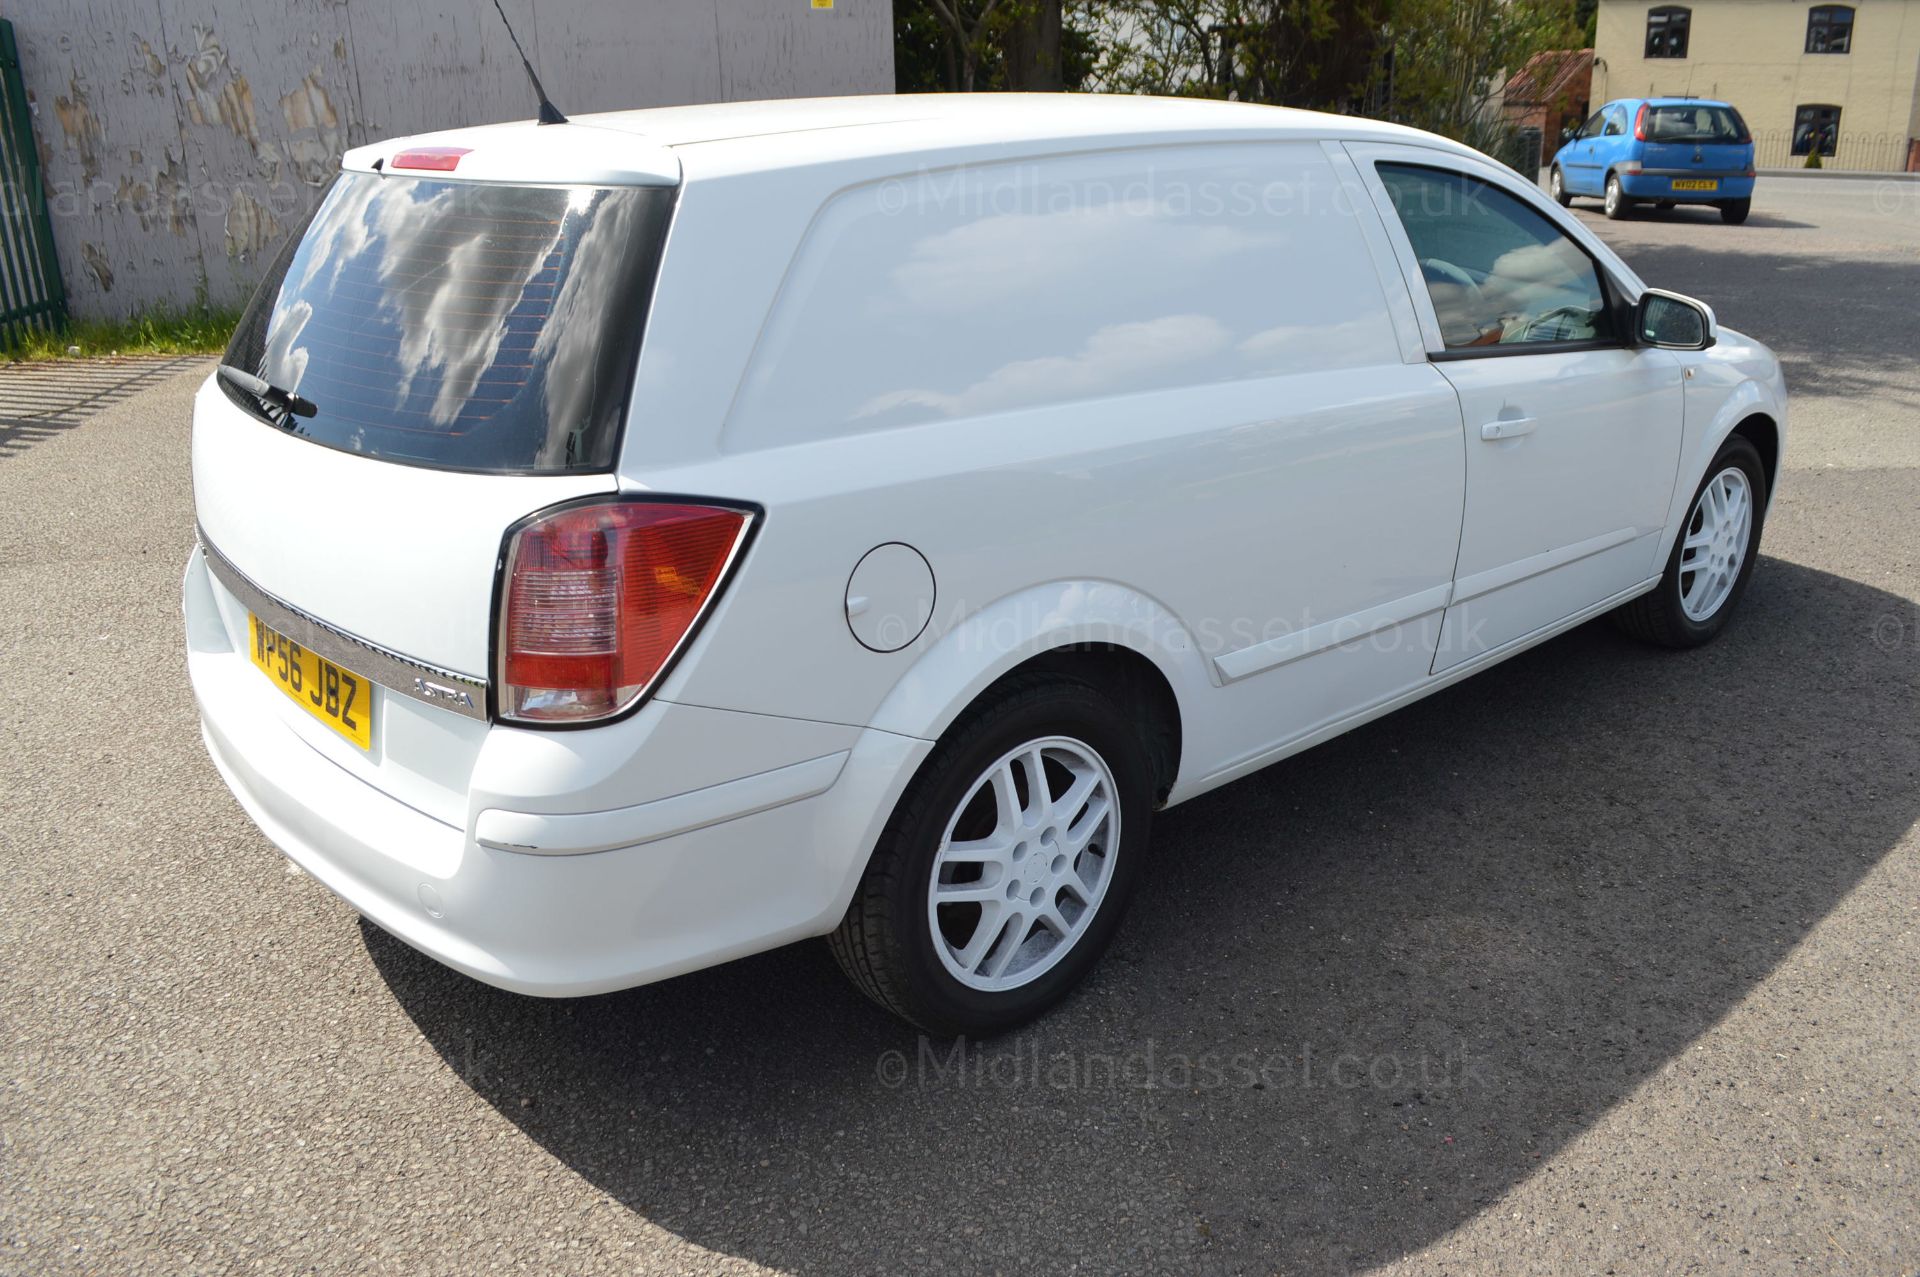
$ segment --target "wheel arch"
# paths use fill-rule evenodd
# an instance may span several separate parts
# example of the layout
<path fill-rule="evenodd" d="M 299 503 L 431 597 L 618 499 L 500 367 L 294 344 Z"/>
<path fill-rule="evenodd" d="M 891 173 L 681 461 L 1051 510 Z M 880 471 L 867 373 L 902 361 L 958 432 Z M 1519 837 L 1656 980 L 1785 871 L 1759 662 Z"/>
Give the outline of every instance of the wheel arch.
<path fill-rule="evenodd" d="M 900 678 L 870 720 L 870 727 L 935 740 L 967 709 L 1010 675 L 1041 668 L 1075 676 L 1135 699 L 1144 711 L 1143 728 L 1156 768 L 1160 798 L 1175 785 L 1183 765 L 1197 698 L 1213 685 L 1208 665 L 1189 631 L 1167 608 L 1140 592 L 1110 581 L 1060 581 L 1026 589 L 979 610 L 945 633 Z"/>
<path fill-rule="evenodd" d="M 1779 424 L 1766 412 L 1755 412 L 1740 420 L 1728 433 L 1742 435 L 1752 442 L 1761 456 L 1765 469 L 1769 501 L 1777 485 L 1781 456 Z"/>
<path fill-rule="evenodd" d="M 1694 492 L 1705 477 L 1708 466 L 1728 438 L 1737 433 L 1750 440 L 1762 456 L 1767 476 L 1767 502 L 1769 507 L 1776 491 L 1784 447 L 1785 427 L 1784 405 L 1763 382 L 1750 378 L 1735 386 L 1718 408 L 1708 426 L 1696 432 L 1688 428 L 1676 476 L 1666 530 L 1655 562 L 1664 564 L 1686 518 Z"/>
<path fill-rule="evenodd" d="M 1086 681 L 1140 711 L 1137 727 L 1154 769 L 1155 805 L 1164 803 L 1177 777 L 1182 749 L 1182 723 L 1178 698 L 1162 669 L 1135 649 L 1108 643 L 1076 643 L 1041 652 L 1016 666 L 982 693 L 982 699 L 993 695 L 1000 682 L 1029 673 L 1048 673 Z"/>

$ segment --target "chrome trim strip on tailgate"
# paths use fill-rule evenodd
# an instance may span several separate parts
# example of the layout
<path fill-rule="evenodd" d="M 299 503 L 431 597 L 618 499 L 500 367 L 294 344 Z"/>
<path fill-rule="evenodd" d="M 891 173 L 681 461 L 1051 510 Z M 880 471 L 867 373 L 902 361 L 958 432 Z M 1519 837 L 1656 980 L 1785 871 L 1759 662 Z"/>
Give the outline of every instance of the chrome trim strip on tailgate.
<path fill-rule="evenodd" d="M 270 628 L 332 662 L 395 693 L 478 720 L 487 721 L 488 682 L 444 669 L 387 649 L 331 625 L 279 599 L 259 587 L 211 544 L 203 529 L 195 528 L 208 568 L 229 592 Z"/>

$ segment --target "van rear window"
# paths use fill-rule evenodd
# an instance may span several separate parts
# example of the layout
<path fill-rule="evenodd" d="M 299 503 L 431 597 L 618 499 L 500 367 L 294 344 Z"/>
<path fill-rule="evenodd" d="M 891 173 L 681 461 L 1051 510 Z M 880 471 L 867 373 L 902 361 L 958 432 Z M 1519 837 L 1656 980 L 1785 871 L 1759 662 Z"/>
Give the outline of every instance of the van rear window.
<path fill-rule="evenodd" d="M 286 419 L 287 428 L 320 444 L 380 459 L 452 470 L 492 473 L 558 473 L 608 470 L 614 461 L 646 311 L 674 196 L 672 187 L 526 187 L 344 172 L 263 280 L 236 330 L 225 360 L 317 405 L 314 417 Z M 251 396 L 222 380 L 229 397 L 255 415 L 274 421 Z"/>

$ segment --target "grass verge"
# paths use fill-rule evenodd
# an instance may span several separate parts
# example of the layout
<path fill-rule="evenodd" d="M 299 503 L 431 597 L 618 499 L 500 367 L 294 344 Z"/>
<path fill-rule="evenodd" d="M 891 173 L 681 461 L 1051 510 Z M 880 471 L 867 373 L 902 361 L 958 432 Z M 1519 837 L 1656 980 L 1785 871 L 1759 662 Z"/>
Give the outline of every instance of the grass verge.
<path fill-rule="evenodd" d="M 155 308 L 123 321 L 72 320 L 58 331 L 27 331 L 9 345 L 0 345 L 0 358 L 22 361 L 33 361 L 120 355 L 216 354 L 224 350 L 239 316 L 238 309 L 191 306 L 179 309 Z"/>

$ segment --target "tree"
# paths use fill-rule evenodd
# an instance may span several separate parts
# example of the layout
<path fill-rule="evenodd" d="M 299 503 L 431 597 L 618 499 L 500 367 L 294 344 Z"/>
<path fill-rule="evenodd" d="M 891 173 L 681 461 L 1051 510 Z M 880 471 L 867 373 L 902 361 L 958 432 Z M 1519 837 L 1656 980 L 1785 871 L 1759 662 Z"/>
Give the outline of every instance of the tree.
<path fill-rule="evenodd" d="M 926 0 L 926 4 L 946 30 L 951 58 L 957 60 L 957 68 L 950 73 L 950 79 L 957 75 L 958 83 L 954 86 L 962 91 L 974 91 L 980 62 L 990 50 L 988 39 L 988 22 L 1001 0 L 982 0 L 973 7 L 960 0 Z"/>
<path fill-rule="evenodd" d="M 1106 91 L 1211 97 L 1385 117 L 1496 150 L 1509 131 L 1495 100 L 1505 77 L 1541 51 L 1584 47 L 1593 0 L 896 0 L 896 68 L 900 91 L 1087 88 Z"/>
<path fill-rule="evenodd" d="M 1379 76 L 1385 24 L 1393 0 L 1116 0 L 1080 6 L 1104 38 L 1093 80 L 1108 90 L 1205 96 L 1318 109 L 1349 110 L 1361 108 Z"/>
<path fill-rule="evenodd" d="M 1107 91 L 1185 94 L 1384 116 L 1491 149 L 1507 130 L 1491 100 L 1505 76 L 1545 49 L 1584 47 L 1575 0 L 1117 0 L 1079 5 L 1101 39 L 1092 84 Z"/>
<path fill-rule="evenodd" d="M 1059 91 L 1065 88 L 1065 25 L 1062 0 L 1015 0 L 1006 16 L 1006 24 L 1002 40 L 1007 87 L 1016 91 Z"/>
<path fill-rule="evenodd" d="M 1498 111 L 1488 109 L 1506 74 L 1522 67 L 1536 54 L 1547 50 L 1581 47 L 1573 0 L 1394 0 L 1391 24 L 1392 83 L 1384 105 L 1389 118 L 1467 142 L 1490 151 L 1508 130 Z"/>
<path fill-rule="evenodd" d="M 958 60 L 952 48 L 948 30 L 925 0 L 894 0 L 894 27 L 896 91 L 902 93 L 954 91 L 958 89 Z"/>
<path fill-rule="evenodd" d="M 942 92 L 986 90 L 1055 91 L 1079 87 L 1091 69 L 1095 54 L 1092 35 L 1084 24 L 1070 20 L 1064 0 L 894 0 L 896 85 L 898 92 Z"/>

